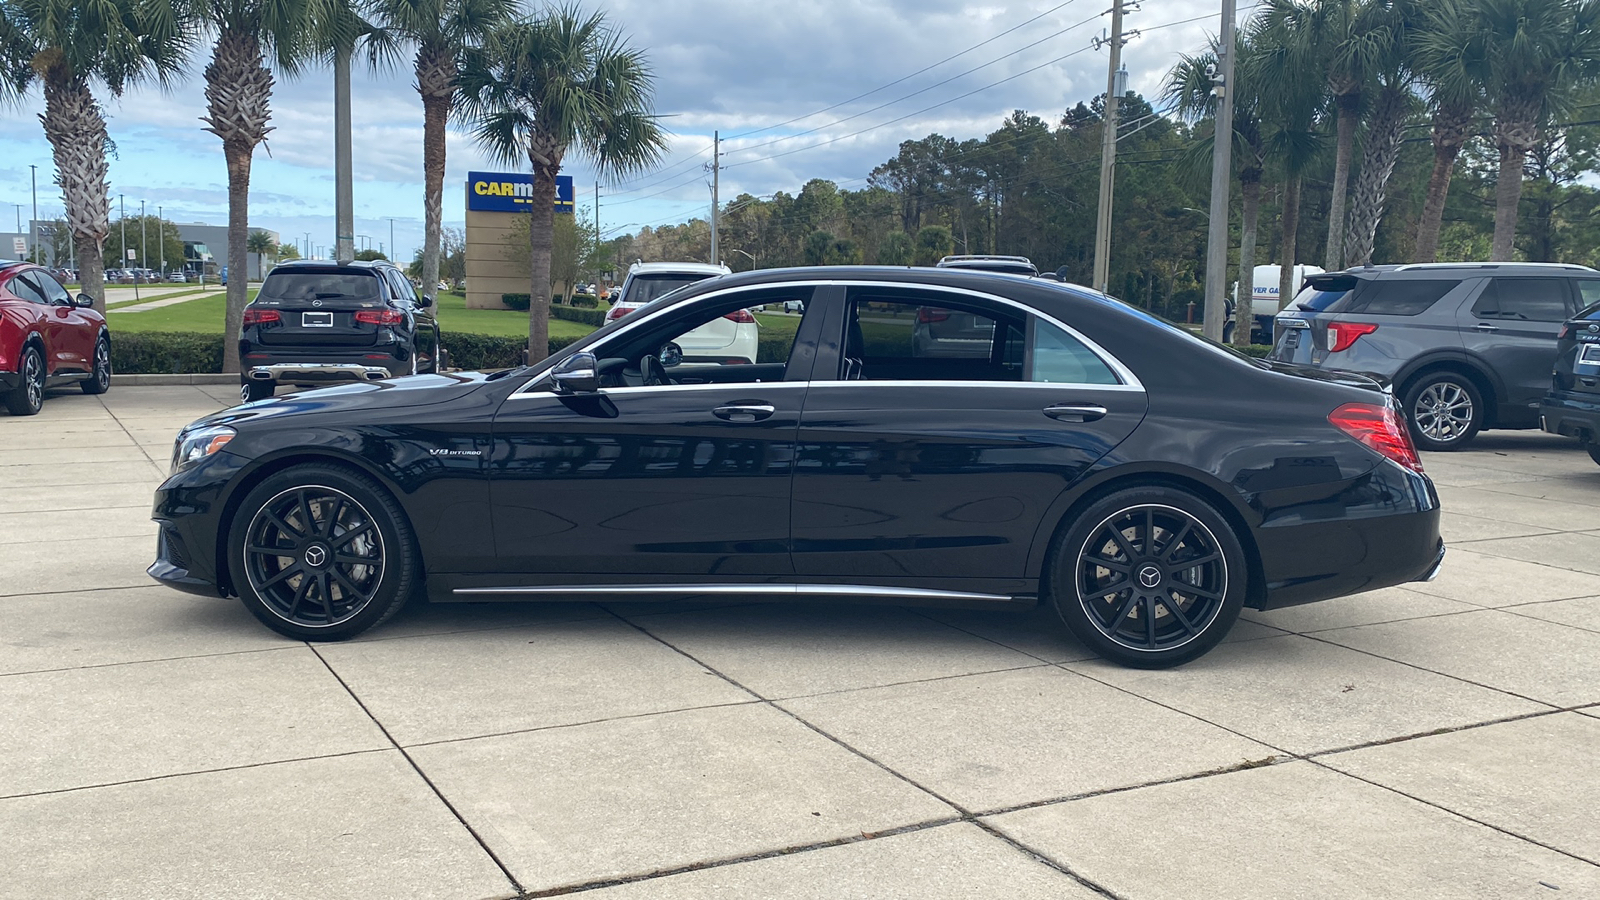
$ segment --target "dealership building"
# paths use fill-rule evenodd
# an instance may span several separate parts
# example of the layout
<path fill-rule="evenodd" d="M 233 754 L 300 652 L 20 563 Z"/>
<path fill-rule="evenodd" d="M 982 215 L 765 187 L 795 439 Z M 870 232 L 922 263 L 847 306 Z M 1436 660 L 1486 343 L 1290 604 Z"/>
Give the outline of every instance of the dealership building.
<path fill-rule="evenodd" d="M 228 226 L 194 222 L 175 224 L 184 249 L 183 260 L 167 260 L 167 271 L 181 270 L 193 274 L 203 269 L 208 277 L 215 277 L 226 263 Z M 69 254 L 63 249 L 59 259 L 51 259 L 56 242 L 52 232 L 58 222 L 41 220 L 32 223 L 42 252 L 41 263 L 48 265 L 69 265 Z M 28 258 L 32 252 L 34 233 L 0 232 L 0 258 L 15 259 Z M 248 280 L 260 280 L 263 261 L 254 253 L 248 253 Z M 279 240 L 279 233 L 266 229 L 251 228 L 266 232 L 276 244 Z M 106 259 L 106 268 L 116 268 L 119 261 Z M 272 259 L 269 255 L 264 261 L 270 270 Z M 59 244 L 64 248 L 67 242 L 63 239 Z M 30 223 L 24 222 L 23 227 L 28 228 Z M 153 261 L 149 267 L 156 267 Z"/>

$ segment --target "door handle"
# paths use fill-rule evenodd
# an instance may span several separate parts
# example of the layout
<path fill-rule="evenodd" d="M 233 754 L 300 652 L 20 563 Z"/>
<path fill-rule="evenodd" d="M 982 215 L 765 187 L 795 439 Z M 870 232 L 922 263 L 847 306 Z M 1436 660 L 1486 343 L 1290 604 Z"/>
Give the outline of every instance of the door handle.
<path fill-rule="evenodd" d="M 773 415 L 776 411 L 773 405 L 757 401 L 749 401 L 734 403 L 716 408 L 712 411 L 715 416 L 728 421 L 738 423 L 748 423 L 763 420 Z"/>
<path fill-rule="evenodd" d="M 1054 419 L 1071 422 L 1092 422 L 1104 417 L 1110 412 L 1106 407 L 1092 403 L 1067 403 L 1053 405 L 1043 409 L 1044 414 Z"/>
<path fill-rule="evenodd" d="M 1488 333 L 1496 332 L 1499 330 L 1497 326 L 1489 323 L 1480 323 L 1476 325 L 1476 330 Z"/>

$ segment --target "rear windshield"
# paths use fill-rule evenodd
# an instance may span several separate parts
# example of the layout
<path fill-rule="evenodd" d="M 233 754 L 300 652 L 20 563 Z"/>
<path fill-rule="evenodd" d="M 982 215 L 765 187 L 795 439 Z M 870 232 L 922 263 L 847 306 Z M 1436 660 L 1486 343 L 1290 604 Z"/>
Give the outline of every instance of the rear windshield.
<path fill-rule="evenodd" d="M 258 301 L 299 303 L 317 300 L 336 303 L 368 303 L 381 300 L 380 283 L 376 274 L 371 272 L 283 270 L 275 269 L 267 277 L 258 295 Z"/>
<path fill-rule="evenodd" d="M 1397 280 L 1369 281 L 1361 288 L 1350 292 L 1341 302 L 1330 303 L 1326 310 L 1331 313 L 1345 313 L 1414 316 L 1426 311 L 1459 283 L 1459 279 L 1439 280 Z"/>
<path fill-rule="evenodd" d="M 628 304 L 647 304 L 677 289 L 711 277 L 705 274 L 668 273 L 657 275 L 637 275 L 627 281 L 625 293 L 620 302 Z"/>

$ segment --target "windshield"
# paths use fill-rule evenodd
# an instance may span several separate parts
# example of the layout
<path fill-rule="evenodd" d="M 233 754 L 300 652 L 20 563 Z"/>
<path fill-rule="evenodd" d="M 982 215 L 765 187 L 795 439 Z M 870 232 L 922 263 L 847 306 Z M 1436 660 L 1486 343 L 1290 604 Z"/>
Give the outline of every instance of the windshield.
<path fill-rule="evenodd" d="M 275 269 L 267 277 L 259 293 L 258 301 L 298 303 L 309 303 L 313 301 L 370 302 L 381 300 L 379 279 L 371 272 L 282 270 Z"/>
<path fill-rule="evenodd" d="M 623 296 L 619 302 L 632 305 L 642 305 L 650 303 L 678 289 L 705 279 L 712 276 L 704 274 L 669 273 L 657 275 L 638 275 L 629 279 Z"/>

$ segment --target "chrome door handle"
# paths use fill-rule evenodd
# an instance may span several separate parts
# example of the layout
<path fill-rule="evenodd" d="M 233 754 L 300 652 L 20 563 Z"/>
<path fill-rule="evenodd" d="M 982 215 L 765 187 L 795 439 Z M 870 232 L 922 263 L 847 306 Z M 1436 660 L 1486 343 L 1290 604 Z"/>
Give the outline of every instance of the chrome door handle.
<path fill-rule="evenodd" d="M 1067 403 L 1053 405 L 1045 408 L 1042 413 L 1054 419 L 1071 422 L 1091 422 L 1102 418 L 1108 414 L 1109 410 L 1101 405 L 1090 403 Z"/>
<path fill-rule="evenodd" d="M 763 420 L 773 415 L 776 410 L 773 405 L 757 402 L 746 402 L 717 407 L 711 412 L 718 417 L 731 422 L 740 423 L 748 423 Z"/>
<path fill-rule="evenodd" d="M 1497 326 L 1486 322 L 1484 323 L 1480 323 L 1476 325 L 1476 330 L 1484 332 L 1496 332 L 1499 330 Z"/>

